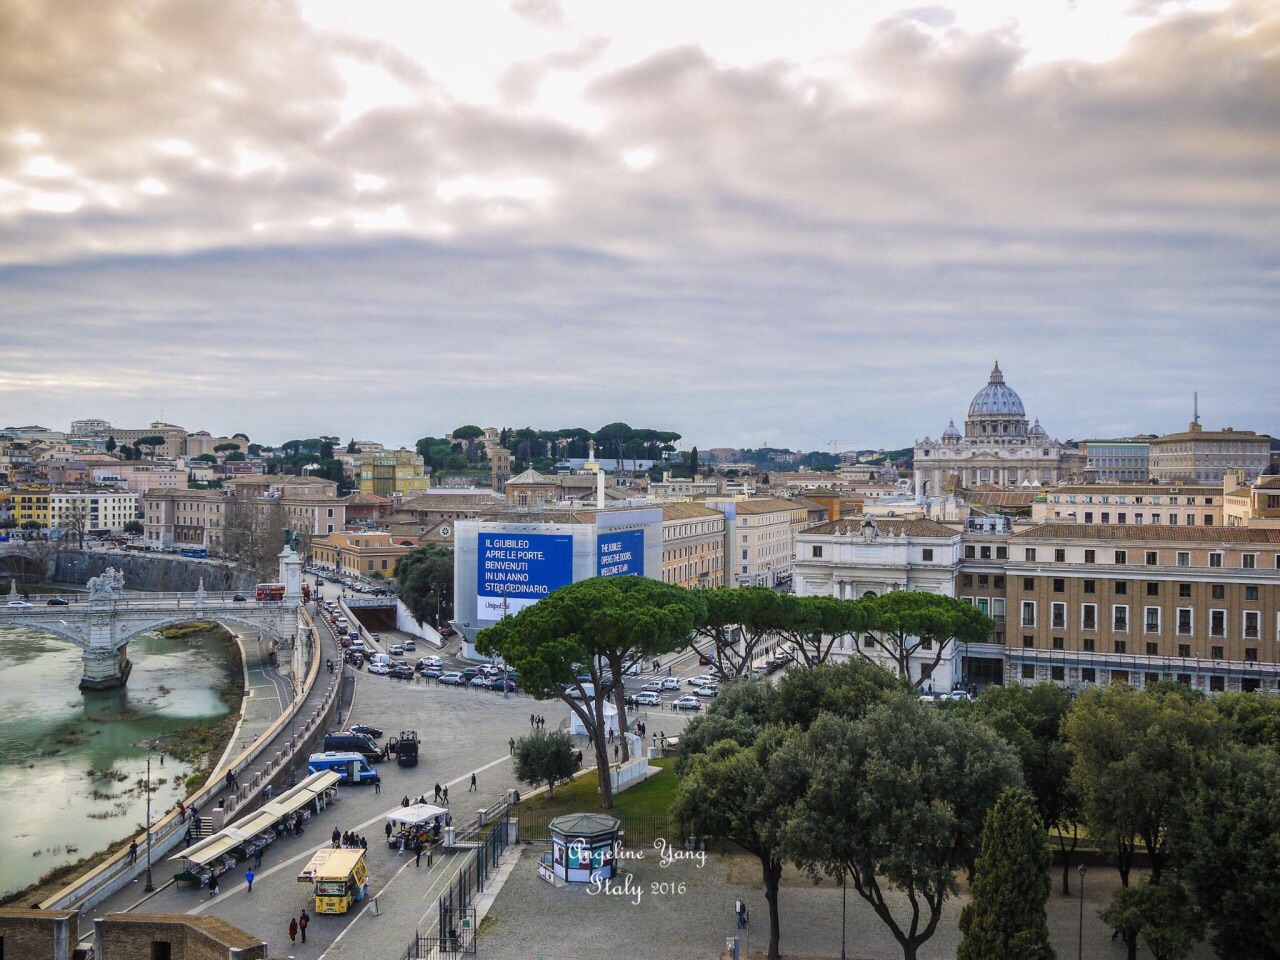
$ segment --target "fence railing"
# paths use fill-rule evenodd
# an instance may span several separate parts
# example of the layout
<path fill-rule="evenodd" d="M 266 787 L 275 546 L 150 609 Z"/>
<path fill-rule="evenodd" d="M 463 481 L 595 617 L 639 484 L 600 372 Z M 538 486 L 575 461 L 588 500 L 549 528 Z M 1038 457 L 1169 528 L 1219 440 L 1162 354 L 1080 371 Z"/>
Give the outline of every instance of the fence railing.
<path fill-rule="evenodd" d="M 483 892 L 497 870 L 500 858 L 510 840 L 508 824 L 509 806 L 504 802 L 492 823 L 438 901 L 438 916 L 435 928 L 424 933 L 420 928 L 406 947 L 405 960 L 448 960 L 477 953 L 476 929 L 477 925 L 475 898 Z"/>

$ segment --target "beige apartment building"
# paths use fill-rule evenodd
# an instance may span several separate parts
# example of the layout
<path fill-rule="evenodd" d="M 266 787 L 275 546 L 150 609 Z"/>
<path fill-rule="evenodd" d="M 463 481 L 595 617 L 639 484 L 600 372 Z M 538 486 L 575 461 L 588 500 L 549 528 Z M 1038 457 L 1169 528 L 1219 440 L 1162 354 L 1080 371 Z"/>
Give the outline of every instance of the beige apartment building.
<path fill-rule="evenodd" d="M 178 468 L 171 464 L 148 461 L 118 461 L 91 466 L 91 473 L 95 483 L 119 487 L 139 495 L 152 488 L 164 488 L 177 489 L 186 487 L 189 474 L 185 468 Z"/>
<path fill-rule="evenodd" d="M 725 562 L 724 558 L 726 518 L 720 511 L 695 503 L 670 503 L 663 506 L 662 548 L 663 552 L 662 575 L 664 582 L 688 588 L 715 588 L 725 585 Z"/>
<path fill-rule="evenodd" d="M 312 486 L 321 485 L 317 489 L 336 491 L 336 485 L 329 481 L 305 481 L 293 486 L 278 486 L 275 492 L 264 492 L 261 481 L 283 478 L 240 478 L 250 482 L 229 490 L 150 489 L 142 497 L 146 545 L 156 549 L 189 546 L 203 547 L 215 553 L 222 551 L 228 516 L 235 508 L 248 507 L 252 522 L 283 526 L 307 539 L 342 531 L 345 526 L 345 503 L 330 493 L 309 492 Z"/>
<path fill-rule="evenodd" d="M 1242 470 L 1246 479 L 1251 480 L 1261 475 L 1270 463 L 1270 438 L 1251 431 L 1226 428 L 1220 431 L 1205 431 L 1199 423 L 1193 421 L 1186 432 L 1167 435 L 1149 441 L 1149 464 L 1152 477 L 1162 481 L 1221 483 L 1228 472 L 1235 469 Z"/>
<path fill-rule="evenodd" d="M 796 531 L 805 529 L 816 520 L 809 515 L 812 507 L 825 514 L 821 506 L 780 498 L 707 501 L 707 505 L 723 513 L 726 519 L 725 577 L 727 586 L 763 585 L 772 587 L 790 580 Z"/>
<path fill-rule="evenodd" d="M 350 533 L 336 532 L 313 540 L 311 544 L 311 556 L 313 561 L 323 567 L 348 574 L 369 577 L 393 577 L 397 561 L 416 546 L 416 541 L 408 538 L 394 537 L 388 532 L 372 532 Z"/>
<path fill-rule="evenodd" d="M 1220 484 L 1177 484 L 1161 485 L 1125 483 L 1068 485 L 1049 488 L 1037 494 L 1031 503 L 1031 519 L 1037 523 L 1063 523 L 1112 525 L 1223 526 L 1223 491 Z"/>
<path fill-rule="evenodd" d="M 49 496 L 49 529 L 75 531 L 90 535 L 111 532 L 121 532 L 125 524 L 137 518 L 140 497 L 136 493 L 117 490 L 89 490 L 85 491 L 52 491 Z"/>

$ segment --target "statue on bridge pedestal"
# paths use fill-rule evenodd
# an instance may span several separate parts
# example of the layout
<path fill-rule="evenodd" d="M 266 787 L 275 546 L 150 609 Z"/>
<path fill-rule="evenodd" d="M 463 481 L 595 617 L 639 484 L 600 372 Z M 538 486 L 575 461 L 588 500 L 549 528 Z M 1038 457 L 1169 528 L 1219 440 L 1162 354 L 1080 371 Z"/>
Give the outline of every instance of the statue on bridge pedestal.
<path fill-rule="evenodd" d="M 89 579 L 87 584 L 91 601 L 112 600 L 120 596 L 123 592 L 125 578 L 121 570 L 110 566 L 100 575 Z"/>

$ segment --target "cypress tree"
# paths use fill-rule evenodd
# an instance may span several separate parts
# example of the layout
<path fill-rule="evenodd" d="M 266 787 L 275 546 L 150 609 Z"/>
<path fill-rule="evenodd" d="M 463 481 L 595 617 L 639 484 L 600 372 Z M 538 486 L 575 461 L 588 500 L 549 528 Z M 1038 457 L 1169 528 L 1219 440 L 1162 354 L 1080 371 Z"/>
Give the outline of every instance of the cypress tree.
<path fill-rule="evenodd" d="M 971 902 L 961 911 L 960 926 L 963 935 L 956 960 L 1054 960 L 1056 955 L 1049 942 L 1045 904 L 1050 891 L 1051 853 L 1046 832 L 1032 799 L 1025 791 L 1010 788 L 987 814 L 981 852 L 977 862 Z"/>

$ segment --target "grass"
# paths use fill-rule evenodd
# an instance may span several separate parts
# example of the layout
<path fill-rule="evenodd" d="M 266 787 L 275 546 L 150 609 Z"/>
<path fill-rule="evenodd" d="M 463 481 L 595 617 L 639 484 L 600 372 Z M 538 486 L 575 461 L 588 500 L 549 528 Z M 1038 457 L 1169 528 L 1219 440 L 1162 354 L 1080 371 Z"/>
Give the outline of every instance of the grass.
<path fill-rule="evenodd" d="M 614 814 L 667 816 L 678 782 L 674 769 L 675 758 L 663 758 L 649 761 L 650 765 L 660 767 L 661 772 L 614 797 Z M 602 811 L 598 789 L 598 780 L 595 771 L 591 770 L 568 784 L 556 788 L 554 796 L 544 794 L 521 802 L 519 810 L 523 813 L 552 817 L 567 813 Z"/>

